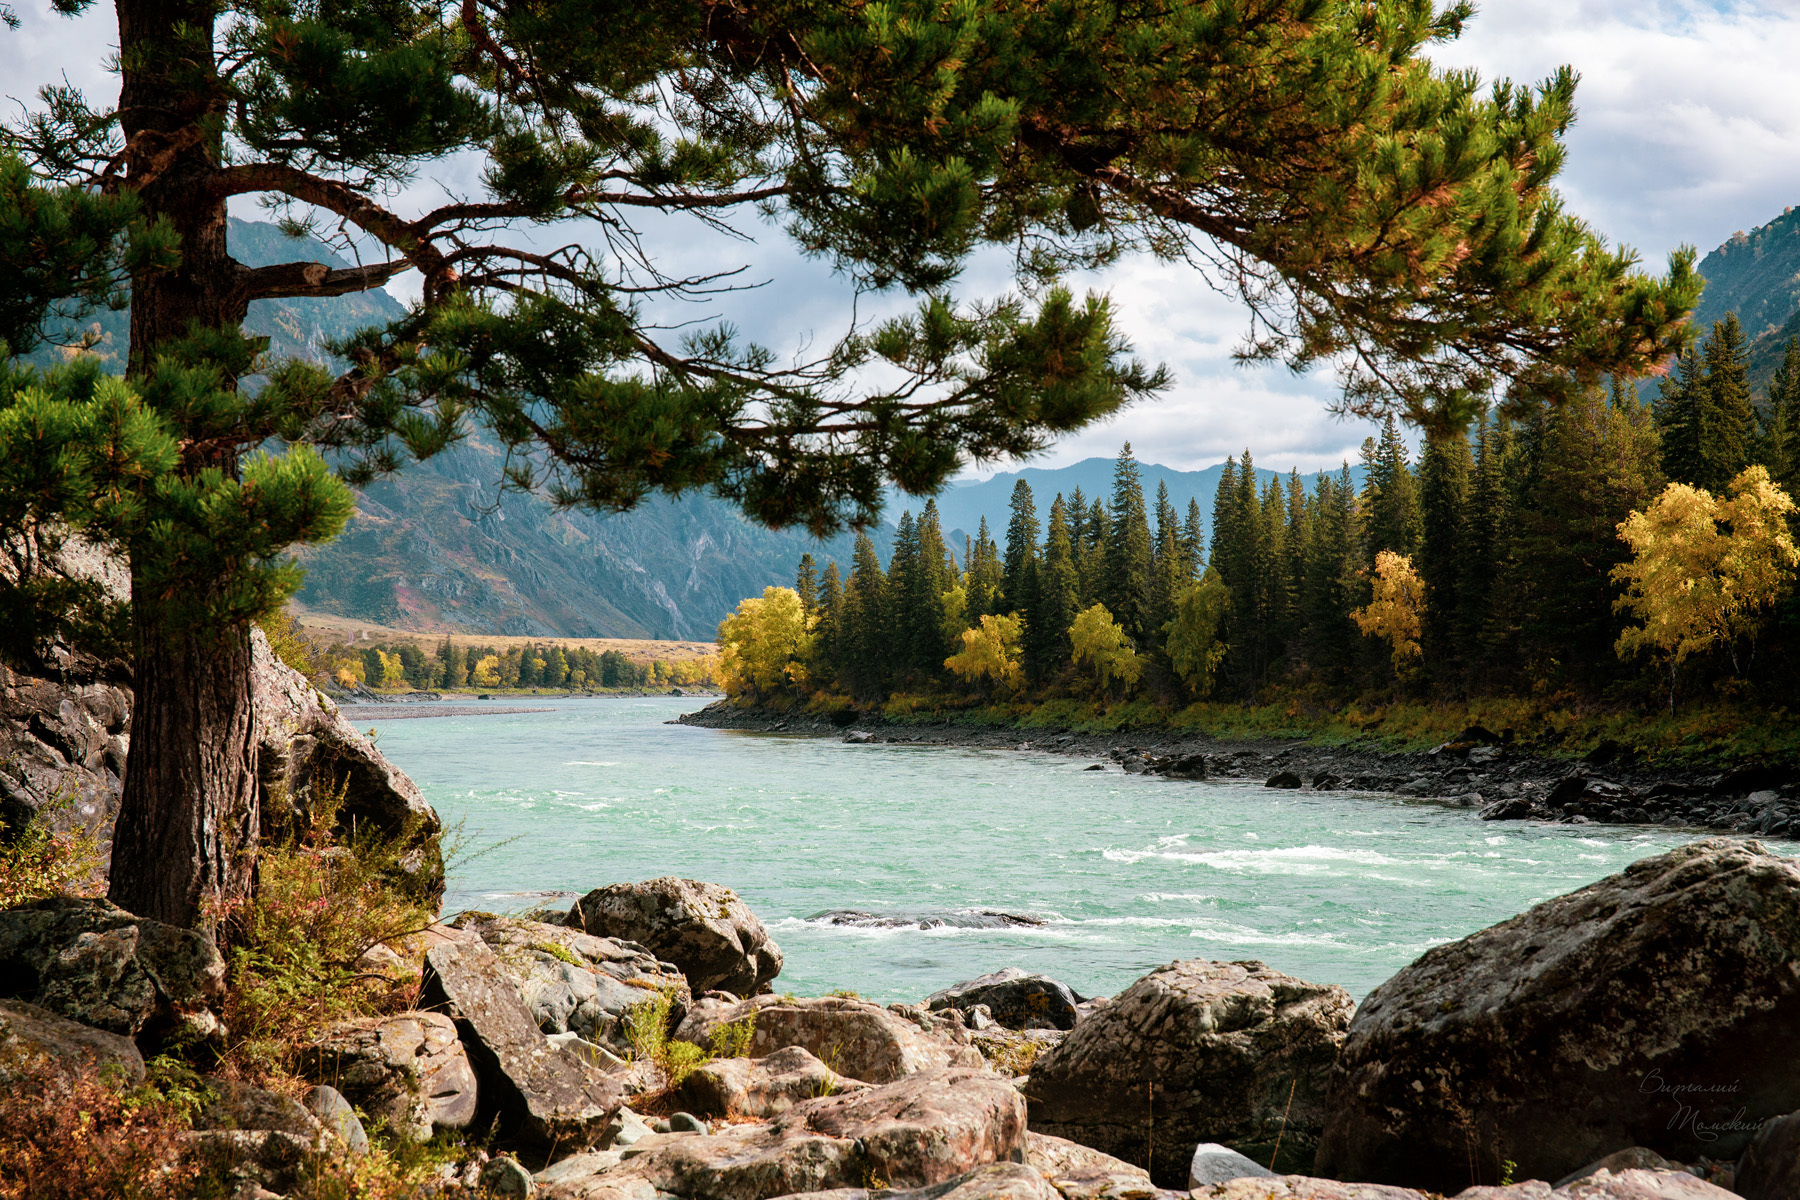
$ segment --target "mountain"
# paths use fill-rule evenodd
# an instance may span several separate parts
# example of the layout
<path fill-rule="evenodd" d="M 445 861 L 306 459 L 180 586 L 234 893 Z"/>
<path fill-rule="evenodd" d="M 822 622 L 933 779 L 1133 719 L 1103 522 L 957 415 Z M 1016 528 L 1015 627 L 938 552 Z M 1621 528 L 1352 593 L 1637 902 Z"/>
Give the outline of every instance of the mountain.
<path fill-rule="evenodd" d="M 736 602 L 773 584 L 791 585 L 802 553 L 848 566 L 854 539 L 847 535 L 822 543 L 798 531 L 772 531 L 754 524 L 725 502 L 705 497 L 652 498 L 628 515 L 600 515 L 580 510 L 557 511 L 539 495 L 497 494 L 503 452 L 492 442 L 477 434 L 436 457 L 359 492 L 357 514 L 337 541 L 300 552 L 308 577 L 297 599 L 313 610 L 420 631 L 452 630 L 525 636 L 624 637 L 710 640 Z M 885 560 L 889 538 L 883 529 L 873 533 Z"/>
<path fill-rule="evenodd" d="M 1101 498 L 1110 506 L 1115 459 L 1094 457 L 1060 468 L 1027 468 L 1014 472 L 1001 472 L 983 481 L 956 481 L 936 498 L 942 527 L 953 532 L 953 546 L 960 554 L 963 533 L 973 537 L 983 516 L 995 541 L 1003 546 L 1006 527 L 1010 520 L 1010 499 L 1016 482 L 1022 477 L 1032 490 L 1040 528 L 1047 522 L 1050 506 L 1057 492 L 1068 498 L 1078 486 L 1089 501 Z M 1190 499 L 1199 500 L 1204 528 L 1210 543 L 1212 509 L 1224 463 L 1193 471 L 1183 471 L 1157 464 L 1140 462 L 1139 467 L 1147 505 L 1153 519 L 1157 485 L 1166 483 L 1178 516 L 1184 519 Z M 892 524 L 904 510 L 920 511 L 926 500 L 890 492 L 884 515 Z M 1258 467 L 1256 471 L 1260 487 L 1283 473 Z M 1350 468 L 1358 489 L 1364 475 L 1360 466 Z M 1302 476 L 1310 489 L 1315 475 Z"/>
<path fill-rule="evenodd" d="M 1788 207 L 1781 216 L 1747 233 L 1739 232 L 1704 258 L 1698 271 L 1708 283 L 1693 318 L 1698 329 L 1704 331 L 1728 312 L 1736 313 L 1748 339 L 1753 340 L 1782 326 L 1800 309 L 1800 208 Z"/>

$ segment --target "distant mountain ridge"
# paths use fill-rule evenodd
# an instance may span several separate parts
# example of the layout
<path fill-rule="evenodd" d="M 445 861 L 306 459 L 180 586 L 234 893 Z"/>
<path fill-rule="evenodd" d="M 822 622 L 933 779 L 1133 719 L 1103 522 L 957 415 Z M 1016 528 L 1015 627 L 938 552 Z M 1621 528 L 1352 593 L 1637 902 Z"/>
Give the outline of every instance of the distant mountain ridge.
<path fill-rule="evenodd" d="M 1694 315 L 1695 330 L 1703 337 L 1729 312 L 1735 312 L 1748 340 L 1749 375 L 1755 395 L 1762 397 L 1790 339 L 1800 337 L 1800 207 L 1789 206 L 1781 216 L 1750 231 L 1737 233 L 1703 259 L 1698 270 L 1708 283 Z"/>

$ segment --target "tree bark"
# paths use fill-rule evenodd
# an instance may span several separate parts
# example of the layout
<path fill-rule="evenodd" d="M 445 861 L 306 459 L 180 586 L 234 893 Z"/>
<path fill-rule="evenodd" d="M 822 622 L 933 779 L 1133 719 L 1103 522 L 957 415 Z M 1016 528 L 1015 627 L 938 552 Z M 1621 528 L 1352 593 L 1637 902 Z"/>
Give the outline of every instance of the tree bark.
<path fill-rule="evenodd" d="M 156 593 L 133 566 L 135 714 L 111 862 L 109 898 L 137 915 L 181 926 L 211 928 L 234 903 L 250 893 L 258 819 L 256 781 L 258 733 L 251 692 L 250 630 L 246 624 L 200 629 L 191 619 L 200 591 L 221 585 L 220 579 L 191 579 L 180 596 Z M 226 251 L 227 205 L 215 183 L 220 168 L 216 124 L 224 105 L 212 57 L 214 9 L 206 0 L 119 0 L 122 130 L 128 141 L 126 184 L 139 195 L 146 217 L 168 219 L 180 237 L 181 263 L 175 270 L 133 277 L 129 379 L 150 377 L 158 356 L 196 327 L 236 329 L 248 308 L 236 281 L 242 270 Z M 186 476 L 214 467 L 236 476 L 238 448 L 230 431 L 179 428 Z"/>
<path fill-rule="evenodd" d="M 134 718 L 120 810 L 113 836 L 109 899 L 134 914 L 174 925 L 209 929 L 250 891 L 259 818 L 256 779 L 258 733 L 251 693 L 251 653 L 249 629 L 171 631 L 158 603 L 135 602 Z"/>

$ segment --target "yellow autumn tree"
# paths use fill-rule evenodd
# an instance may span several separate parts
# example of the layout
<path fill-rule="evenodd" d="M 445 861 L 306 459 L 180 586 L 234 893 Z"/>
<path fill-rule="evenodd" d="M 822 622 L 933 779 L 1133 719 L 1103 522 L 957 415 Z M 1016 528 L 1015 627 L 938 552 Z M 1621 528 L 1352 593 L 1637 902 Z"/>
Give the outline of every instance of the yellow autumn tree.
<path fill-rule="evenodd" d="M 1129 638 L 1104 605 L 1096 604 L 1077 615 L 1069 630 L 1073 661 L 1078 665 L 1088 662 L 1096 672 L 1103 690 L 1110 691 L 1115 682 L 1121 685 L 1120 692 L 1128 690 L 1140 677 L 1143 665 Z"/>
<path fill-rule="evenodd" d="M 966 629 L 960 633 L 963 650 L 945 659 L 944 666 L 965 682 L 981 684 L 985 688 L 1012 689 L 1022 681 L 1020 662 L 1021 619 L 1016 615 L 1000 616 L 989 614 L 982 616 L 978 627 Z"/>
<path fill-rule="evenodd" d="M 760 598 L 745 598 L 720 625 L 718 672 L 728 696 L 766 697 L 798 686 L 807 678 L 804 663 L 811 649 L 816 618 L 807 616 L 797 592 L 791 588 L 770 586 Z"/>
<path fill-rule="evenodd" d="M 1738 671 L 1740 643 L 1753 639 L 1786 578 L 1800 562 L 1786 517 L 1796 504 L 1771 478 L 1765 466 L 1755 465 L 1739 473 L 1729 485 L 1730 498 L 1716 498 L 1705 489 L 1671 483 L 1646 511 L 1634 511 L 1618 526 L 1619 537 L 1631 547 L 1633 558 L 1613 569 L 1613 577 L 1627 588 L 1614 605 L 1643 623 L 1626 628 L 1614 646 L 1621 659 L 1646 651 L 1661 659 L 1668 673 L 1669 707 L 1673 712 L 1680 669 L 1687 659 L 1723 646 Z"/>
<path fill-rule="evenodd" d="M 1208 569 L 1201 579 L 1184 587 L 1175 597 L 1173 618 L 1164 626 L 1165 648 L 1178 675 L 1198 696 L 1205 696 L 1211 689 L 1214 670 L 1229 648 L 1218 637 L 1230 605 L 1230 592 L 1216 571 Z"/>
<path fill-rule="evenodd" d="M 479 659 L 470 672 L 470 682 L 479 687 L 494 687 L 499 685 L 499 656 L 490 653 Z"/>
<path fill-rule="evenodd" d="M 1364 635 L 1379 637 L 1390 643 L 1395 671 L 1404 675 L 1423 656 L 1419 641 L 1425 604 L 1425 585 L 1413 568 L 1411 557 L 1381 550 L 1376 557 L 1372 599 L 1368 605 L 1352 611 L 1351 615 Z"/>

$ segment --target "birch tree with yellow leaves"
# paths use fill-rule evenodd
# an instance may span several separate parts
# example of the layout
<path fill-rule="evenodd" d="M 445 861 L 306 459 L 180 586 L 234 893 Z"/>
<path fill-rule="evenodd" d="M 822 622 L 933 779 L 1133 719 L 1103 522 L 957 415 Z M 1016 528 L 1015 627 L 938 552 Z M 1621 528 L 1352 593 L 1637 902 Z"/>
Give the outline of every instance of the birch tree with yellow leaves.
<path fill-rule="evenodd" d="M 1422 656 L 1420 641 L 1423 614 L 1426 606 L 1425 585 L 1413 566 L 1411 557 L 1386 550 L 1377 553 L 1373 582 L 1373 595 L 1369 604 L 1350 613 L 1364 635 L 1379 637 L 1390 643 L 1395 672 L 1402 675 L 1417 666 Z"/>
<path fill-rule="evenodd" d="M 1023 680 L 1020 658 L 1022 623 L 1017 614 L 1002 616 L 984 613 L 977 627 L 961 630 L 962 651 L 945 658 L 944 666 L 965 682 L 981 684 L 985 690 L 997 687 L 1008 690 L 1017 687 Z"/>
<path fill-rule="evenodd" d="M 719 626 L 719 678 L 729 697 L 764 698 L 806 683 L 805 661 L 810 654 L 817 618 L 807 614 L 797 592 L 791 588 L 771 586 L 759 597 L 745 598 Z"/>
<path fill-rule="evenodd" d="M 1753 654 L 1755 634 L 1777 599 L 1781 585 L 1800 562 L 1786 516 L 1796 508 L 1793 500 L 1772 481 L 1766 467 L 1757 464 L 1742 471 L 1728 484 L 1729 498 L 1717 498 L 1703 488 L 1671 483 L 1646 511 L 1634 511 L 1619 526 L 1619 537 L 1630 546 L 1634 558 L 1614 569 L 1613 577 L 1627 588 L 1614 605 L 1643 623 L 1626 628 L 1614 646 L 1621 659 L 1646 651 L 1661 659 L 1667 671 L 1669 711 L 1674 712 L 1680 669 L 1687 660 L 1722 646 L 1731 657 L 1734 675 L 1744 668 L 1739 645 L 1747 641 Z"/>

